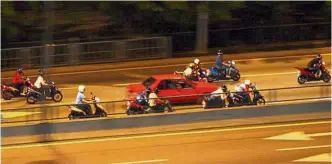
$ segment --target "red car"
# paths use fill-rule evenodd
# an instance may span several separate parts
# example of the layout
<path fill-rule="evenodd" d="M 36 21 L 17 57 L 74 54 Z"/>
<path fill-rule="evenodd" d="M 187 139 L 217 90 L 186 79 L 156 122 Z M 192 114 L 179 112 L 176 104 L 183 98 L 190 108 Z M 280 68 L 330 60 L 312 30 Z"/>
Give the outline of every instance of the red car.
<path fill-rule="evenodd" d="M 203 94 L 210 93 L 218 89 L 219 86 L 210 83 L 200 82 L 192 82 L 186 79 L 182 76 L 177 74 L 162 74 L 160 75 L 156 75 L 152 76 L 147 79 L 142 83 L 138 84 L 132 84 L 127 86 L 127 97 L 130 99 L 135 99 L 138 94 L 145 90 L 147 86 L 151 86 L 150 87 L 152 91 L 156 88 L 160 89 L 159 90 L 158 97 L 160 98 L 162 97 L 177 96 L 194 95 L 192 96 L 180 97 L 176 97 L 166 98 L 172 103 L 200 103 L 202 95 L 201 97 L 196 94 Z"/>

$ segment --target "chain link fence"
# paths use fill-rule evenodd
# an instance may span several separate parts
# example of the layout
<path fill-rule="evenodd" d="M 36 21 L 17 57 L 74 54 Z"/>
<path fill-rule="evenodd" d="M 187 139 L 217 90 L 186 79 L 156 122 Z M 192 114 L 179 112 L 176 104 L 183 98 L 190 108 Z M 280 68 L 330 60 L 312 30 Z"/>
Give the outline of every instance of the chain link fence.
<path fill-rule="evenodd" d="M 42 46 L 18 48 L 6 49 L 1 49 L 1 68 L 3 71 L 15 69 L 19 67 L 30 68 L 39 68 L 43 66 L 45 57 L 49 57 L 50 61 L 52 67 L 57 66 L 77 65 L 94 63 L 115 62 L 142 59 L 165 58 L 170 55 L 169 50 L 170 46 L 170 38 L 164 37 L 155 37 L 153 38 L 135 39 L 114 41 L 110 41 L 88 42 L 84 43 L 54 44 Z M 44 54 L 48 49 L 49 55 L 45 56 Z"/>

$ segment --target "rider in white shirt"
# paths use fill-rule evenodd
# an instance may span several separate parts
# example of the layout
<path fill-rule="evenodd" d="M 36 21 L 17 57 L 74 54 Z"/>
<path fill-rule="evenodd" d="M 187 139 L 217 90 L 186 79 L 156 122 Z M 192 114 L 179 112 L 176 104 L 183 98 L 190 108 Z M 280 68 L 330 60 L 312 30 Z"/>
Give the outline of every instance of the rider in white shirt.
<path fill-rule="evenodd" d="M 157 93 L 158 95 L 159 90 L 157 88 L 152 92 L 150 93 L 148 97 L 149 99 L 149 108 L 145 111 L 150 111 L 152 109 L 156 107 L 156 101 L 158 98 Z"/>
<path fill-rule="evenodd" d="M 35 85 L 37 89 L 38 89 L 40 93 L 42 93 L 44 100 L 46 97 L 46 95 L 49 95 L 49 87 L 47 83 L 45 81 L 43 77 L 44 72 L 41 70 L 39 70 L 38 73 L 39 75 L 34 85 Z"/>
<path fill-rule="evenodd" d="M 221 87 L 219 87 L 216 91 L 212 92 L 210 98 L 216 98 L 220 100 L 221 101 L 225 101 L 225 105 L 228 106 L 227 103 L 228 105 L 227 100 L 227 96 L 226 94 L 228 89 L 226 85 L 223 84 Z"/>
<path fill-rule="evenodd" d="M 245 80 L 245 82 L 235 86 L 235 92 L 237 92 L 237 94 L 245 98 L 247 98 L 251 103 L 250 92 L 249 90 L 252 84 L 250 80 Z"/>
<path fill-rule="evenodd" d="M 194 69 L 193 71 L 193 69 L 195 65 L 194 63 L 190 63 L 186 70 L 184 72 L 184 76 L 188 78 L 190 78 L 193 74 Z"/>

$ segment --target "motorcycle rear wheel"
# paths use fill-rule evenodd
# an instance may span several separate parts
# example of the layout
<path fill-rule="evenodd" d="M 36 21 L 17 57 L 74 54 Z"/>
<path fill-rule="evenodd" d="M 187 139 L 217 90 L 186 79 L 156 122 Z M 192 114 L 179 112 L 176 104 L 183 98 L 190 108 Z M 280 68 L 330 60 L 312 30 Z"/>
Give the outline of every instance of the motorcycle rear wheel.
<path fill-rule="evenodd" d="M 297 80 L 299 84 L 303 84 L 307 81 L 307 77 L 303 75 L 300 75 L 297 79 Z"/>
<path fill-rule="evenodd" d="M 265 99 L 263 98 L 259 98 L 256 102 L 257 107 L 258 106 L 265 105 Z"/>
<path fill-rule="evenodd" d="M 38 101 L 32 96 L 34 95 L 29 95 L 28 97 L 27 95 L 27 100 L 26 100 L 28 104 L 34 104 Z"/>
<path fill-rule="evenodd" d="M 10 100 L 15 96 L 11 93 L 10 92 L 10 91 L 6 90 L 2 92 L 2 96 L 4 100 Z"/>

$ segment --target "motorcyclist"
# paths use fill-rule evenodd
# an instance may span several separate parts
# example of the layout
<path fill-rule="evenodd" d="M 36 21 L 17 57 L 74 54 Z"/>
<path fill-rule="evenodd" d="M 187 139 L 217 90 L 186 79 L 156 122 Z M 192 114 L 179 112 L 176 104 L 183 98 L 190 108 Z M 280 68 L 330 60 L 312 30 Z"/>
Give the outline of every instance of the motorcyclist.
<path fill-rule="evenodd" d="M 149 99 L 149 107 L 145 110 L 148 112 L 152 110 L 156 107 L 156 101 L 158 98 L 157 93 L 158 95 L 159 91 L 157 87 L 153 92 L 150 93 L 148 97 Z"/>
<path fill-rule="evenodd" d="M 198 76 L 202 77 L 203 73 L 203 71 L 200 64 L 201 64 L 199 59 L 195 59 L 194 62 L 194 75 L 198 77 Z"/>
<path fill-rule="evenodd" d="M 252 101 L 251 103 L 250 92 L 250 88 L 252 88 L 252 82 L 249 80 L 245 80 L 245 82 L 235 86 L 235 92 L 237 92 L 237 94 L 241 96 L 247 100 L 251 105 Z"/>
<path fill-rule="evenodd" d="M 184 72 L 184 76 L 187 78 L 191 78 L 193 76 L 195 64 L 194 63 L 190 63 L 189 65 Z"/>
<path fill-rule="evenodd" d="M 314 73 L 316 78 L 319 78 L 321 75 L 320 65 L 322 62 L 322 58 L 321 54 L 317 54 L 317 56 L 308 63 L 308 69 L 313 73 Z"/>
<path fill-rule="evenodd" d="M 227 94 L 228 89 L 226 85 L 224 84 L 220 86 L 216 91 L 212 92 L 210 98 L 215 99 L 217 101 L 225 101 L 225 104 L 227 108 L 227 102 L 226 104 L 227 97 L 226 92 Z"/>
<path fill-rule="evenodd" d="M 218 71 L 219 72 L 223 72 L 221 71 L 225 70 L 225 74 L 228 75 L 229 73 L 229 67 L 227 62 L 226 64 L 223 60 L 223 52 L 220 50 L 218 50 L 216 59 L 216 63 L 215 67 Z"/>
<path fill-rule="evenodd" d="M 49 86 L 44 79 L 43 74 L 44 76 L 44 74 L 43 70 L 39 70 L 38 73 L 38 77 L 34 85 L 35 85 L 35 87 L 40 91 L 38 92 L 42 93 L 43 99 L 46 99 L 46 95 L 49 95 L 50 90 L 49 92 L 50 87 Z"/>
<path fill-rule="evenodd" d="M 15 73 L 14 78 L 13 76 L 12 82 L 15 88 L 18 89 L 21 94 L 23 91 L 25 80 L 23 76 L 24 76 L 23 70 L 22 68 L 18 68 L 16 72 Z"/>
<path fill-rule="evenodd" d="M 79 109 L 83 109 L 84 112 L 89 115 L 92 115 L 92 111 L 91 107 L 88 103 L 94 100 L 91 99 L 93 98 L 89 98 L 85 97 L 84 93 L 85 91 L 85 86 L 83 85 L 79 85 L 78 90 L 77 96 L 75 102 L 75 103 Z"/>
<path fill-rule="evenodd" d="M 150 87 L 146 87 L 146 89 L 142 91 L 142 92 L 137 95 L 136 99 L 139 104 L 144 106 L 148 106 L 148 96 L 151 91 Z"/>

